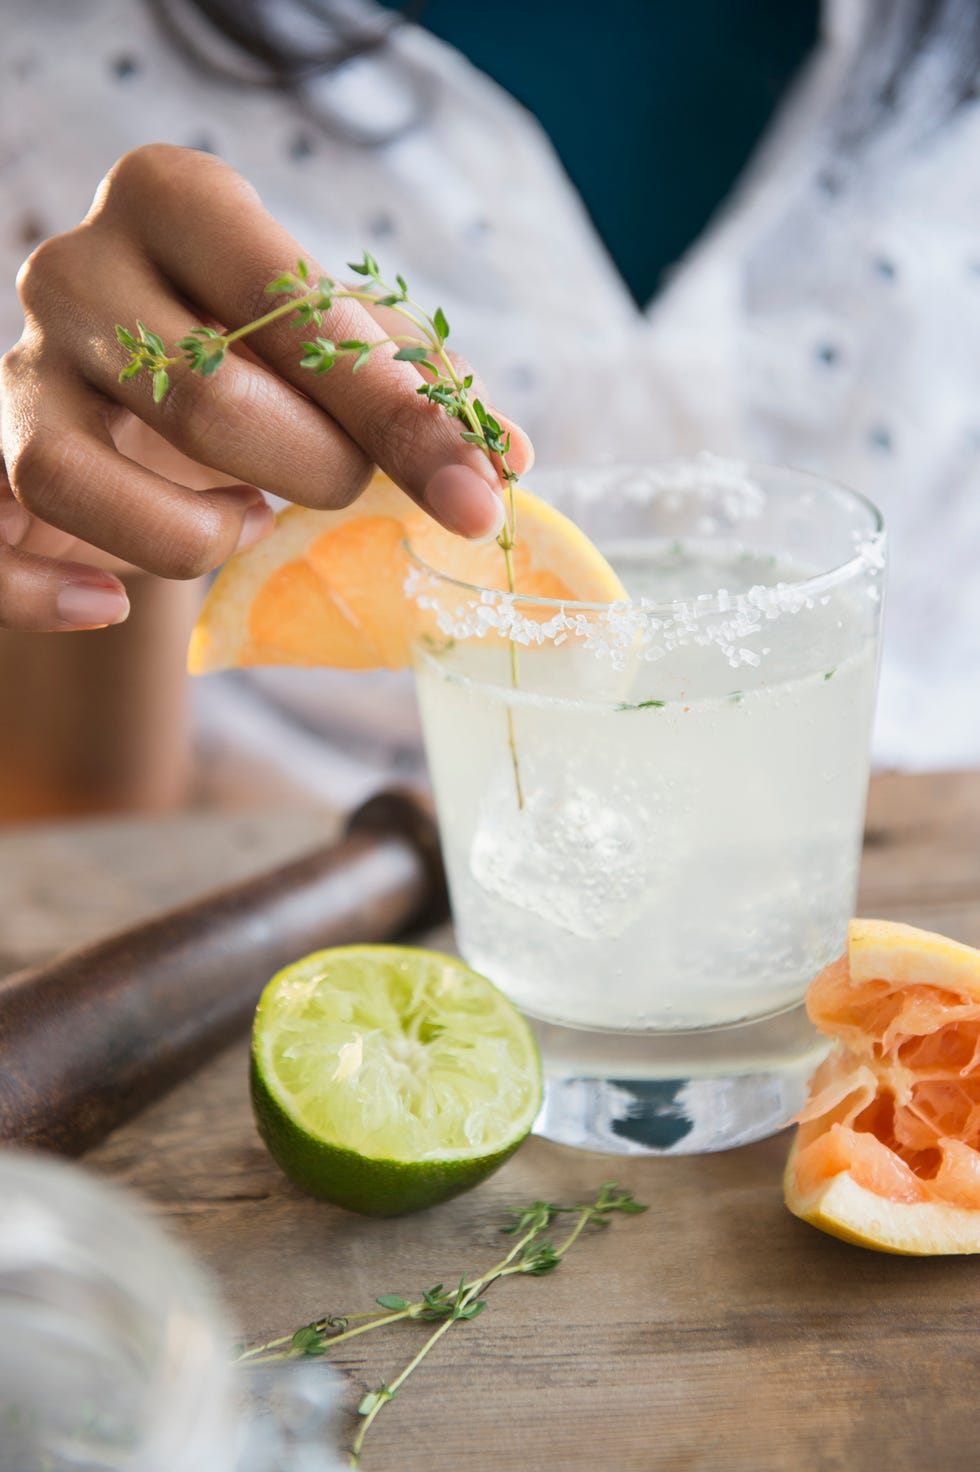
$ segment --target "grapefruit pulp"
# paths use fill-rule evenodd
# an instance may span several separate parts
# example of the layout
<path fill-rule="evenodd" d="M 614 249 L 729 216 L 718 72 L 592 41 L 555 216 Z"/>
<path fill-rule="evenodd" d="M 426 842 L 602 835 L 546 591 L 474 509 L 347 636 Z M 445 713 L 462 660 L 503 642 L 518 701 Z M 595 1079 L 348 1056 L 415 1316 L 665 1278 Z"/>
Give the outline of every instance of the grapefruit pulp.
<path fill-rule="evenodd" d="M 783 1181 L 787 1206 L 799 1217 L 838 1237 L 883 1251 L 916 1255 L 980 1252 L 980 951 L 935 934 L 894 922 L 855 920 L 850 924 L 847 953 L 818 976 L 807 994 L 808 1011 L 817 1028 L 835 1040 L 835 1047 L 815 1073 Z"/>

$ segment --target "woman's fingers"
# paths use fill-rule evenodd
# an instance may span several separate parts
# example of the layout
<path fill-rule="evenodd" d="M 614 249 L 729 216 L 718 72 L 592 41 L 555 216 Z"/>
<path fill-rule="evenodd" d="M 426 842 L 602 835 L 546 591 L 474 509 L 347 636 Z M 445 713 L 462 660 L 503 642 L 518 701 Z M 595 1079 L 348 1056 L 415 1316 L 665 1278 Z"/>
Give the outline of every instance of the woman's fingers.
<path fill-rule="evenodd" d="M 304 254 L 295 239 L 264 210 L 246 182 L 215 158 L 157 144 L 126 157 L 109 177 L 90 217 L 90 228 L 96 231 L 118 227 L 121 218 L 138 233 L 143 250 L 182 297 L 229 328 L 246 324 L 277 303 L 263 288 Z M 374 352 L 355 375 L 343 361 L 320 377 L 300 368 L 298 334 L 280 320 L 248 337 L 251 348 L 278 374 L 302 390 L 344 428 L 365 454 L 444 524 L 465 535 L 485 535 L 501 522 L 500 480 L 484 454 L 460 440 L 457 424 L 417 394 L 418 376 L 411 363 L 395 361 L 390 350 Z M 318 331 L 334 340 L 382 341 L 388 334 L 360 302 L 345 300 L 336 302 Z"/>
<path fill-rule="evenodd" d="M 123 621 L 129 613 L 128 597 L 120 581 L 111 574 L 79 563 L 61 562 L 37 556 L 0 543 L 0 627 L 31 632 L 57 632 L 102 627 Z"/>
<path fill-rule="evenodd" d="M 534 450 L 530 438 L 515 422 L 494 406 L 489 388 L 472 364 L 455 351 L 446 353 L 459 380 L 471 379 L 470 400 L 479 399 L 498 421 L 503 429 L 505 439 L 510 436 L 510 449 L 507 456 L 508 466 L 519 476 L 527 473 L 534 464 Z M 389 306 L 371 305 L 366 308 L 389 336 L 393 337 L 407 330 L 406 319 L 394 308 Z M 413 367 L 421 380 L 432 381 L 432 372 L 418 362 Z"/>
<path fill-rule="evenodd" d="M 364 452 L 326 412 L 259 362 L 230 352 L 218 373 L 205 378 L 181 364 L 172 372 L 169 391 L 161 404 L 154 404 L 149 374 L 118 383 L 119 363 L 102 354 L 92 356 L 82 365 L 89 379 L 105 396 L 114 398 L 193 460 L 241 481 L 247 481 L 295 503 L 331 509 L 351 503 L 367 485 L 373 467 Z M 187 336 L 196 320 L 158 285 L 151 289 L 144 274 L 122 265 L 115 273 L 116 307 L 124 321 L 146 320 L 169 346 Z"/>
<path fill-rule="evenodd" d="M 81 627 L 125 617 L 125 596 L 118 581 L 83 564 L 56 563 L 71 552 L 74 539 L 165 577 L 193 577 L 216 566 L 237 548 L 253 544 L 271 528 L 273 518 L 256 485 L 306 505 L 340 507 L 360 493 L 375 462 L 443 524 L 464 535 L 481 536 L 498 529 L 503 518 L 499 472 L 479 449 L 460 440 L 461 424 L 419 395 L 419 368 L 396 360 L 386 338 L 416 335 L 417 328 L 375 304 L 340 299 L 317 334 L 382 344 L 355 374 L 348 358 L 320 377 L 300 367 L 304 332 L 286 325 L 292 315 L 247 337 L 247 351 L 228 355 L 218 374 L 204 378 L 176 364 L 164 402 L 154 404 L 147 374 L 119 383 L 127 355 L 114 336 L 116 319 L 131 328 L 142 319 L 171 346 L 201 320 L 224 324 L 227 330 L 247 324 L 282 300 L 263 291 L 267 282 L 293 266 L 300 252 L 296 241 L 266 213 L 245 181 L 217 159 L 156 144 L 126 156 L 105 180 L 89 218 L 77 229 L 43 244 L 26 265 L 20 281 L 27 319 L 24 337 L 0 365 L 0 432 L 10 483 L 0 473 L 0 623 L 19 628 Z M 242 484 L 190 491 L 166 464 L 149 471 L 117 450 L 109 431 L 120 424 L 120 407 L 135 413 L 176 450 Z M 513 439 L 508 463 L 520 474 L 532 459 L 527 437 L 496 414 Z"/>
<path fill-rule="evenodd" d="M 123 322 L 147 321 L 169 346 L 186 336 L 199 320 L 175 299 L 172 291 L 146 264 L 120 253 L 114 236 L 92 238 L 58 237 L 39 248 L 21 274 L 20 289 L 32 321 L 42 322 L 84 309 L 83 330 L 66 342 L 63 328 L 55 344 L 49 332 L 30 331 L 5 362 L 1 389 L 6 399 L 16 401 L 21 384 L 43 381 L 51 356 L 68 357 L 77 372 L 109 399 L 132 411 L 190 459 L 238 480 L 260 486 L 291 501 L 322 508 L 348 505 L 366 486 L 372 467 L 366 455 L 328 414 L 262 364 L 249 357 L 229 353 L 219 374 L 205 378 L 180 365 L 173 372 L 169 393 L 161 404 L 154 404 L 149 374 L 118 382 L 126 352 L 116 340 L 114 324 L 104 323 L 102 299 L 92 300 L 85 282 L 113 279 L 113 309 Z M 85 272 L 78 272 L 78 249 L 84 250 Z"/>
<path fill-rule="evenodd" d="M 12 495 L 0 462 L 0 546 L 16 546 L 23 541 L 30 527 L 30 517 Z"/>
<path fill-rule="evenodd" d="M 192 491 L 119 455 L 106 426 L 104 401 L 88 386 L 67 378 L 48 382 L 49 391 L 29 412 L 9 413 L 7 395 L 3 400 L 2 440 L 7 478 L 19 505 L 36 521 L 66 532 L 121 559 L 164 577 L 191 578 L 213 569 L 234 551 L 254 544 L 271 529 L 274 518 L 259 489 L 244 485 Z M 23 547 L 30 547 L 31 530 L 17 539 Z"/>

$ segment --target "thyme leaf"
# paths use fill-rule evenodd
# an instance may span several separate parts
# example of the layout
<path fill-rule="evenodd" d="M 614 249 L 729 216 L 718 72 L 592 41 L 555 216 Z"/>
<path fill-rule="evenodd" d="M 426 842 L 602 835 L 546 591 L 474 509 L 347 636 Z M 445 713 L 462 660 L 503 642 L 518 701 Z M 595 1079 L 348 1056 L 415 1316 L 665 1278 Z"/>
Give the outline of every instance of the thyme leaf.
<path fill-rule="evenodd" d="M 487 1291 L 505 1277 L 544 1276 L 557 1270 L 587 1227 L 606 1228 L 616 1213 L 628 1215 L 646 1212 L 647 1206 L 615 1182 L 602 1183 L 593 1201 L 569 1206 L 539 1201 L 508 1211 L 512 1220 L 499 1230 L 516 1239 L 506 1254 L 489 1268 L 473 1277 L 462 1276 L 456 1289 L 447 1289 L 441 1281 L 412 1300 L 400 1294 L 382 1294 L 375 1300 L 380 1309 L 359 1315 L 333 1315 L 313 1320 L 289 1334 L 241 1352 L 237 1362 L 262 1363 L 279 1359 L 323 1357 L 339 1344 L 371 1331 L 414 1320 L 438 1325 L 394 1378 L 366 1391 L 356 1408 L 362 1422 L 351 1447 L 351 1465 L 357 1467 L 367 1433 L 374 1421 L 445 1334 L 457 1324 L 472 1322 L 488 1308 Z M 557 1245 L 541 1235 L 563 1217 L 571 1218 L 570 1231 Z"/>

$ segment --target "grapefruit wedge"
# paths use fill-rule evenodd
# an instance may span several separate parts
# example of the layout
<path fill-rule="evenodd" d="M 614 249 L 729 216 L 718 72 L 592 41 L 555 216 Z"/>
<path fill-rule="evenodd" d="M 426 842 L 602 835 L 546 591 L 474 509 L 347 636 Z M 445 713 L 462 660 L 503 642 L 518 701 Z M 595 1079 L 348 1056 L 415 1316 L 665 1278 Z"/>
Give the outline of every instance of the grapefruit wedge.
<path fill-rule="evenodd" d="M 980 951 L 942 936 L 891 921 L 855 920 L 850 924 L 847 954 L 816 977 L 806 997 L 811 1020 L 837 1043 L 814 1076 L 784 1177 L 785 1198 L 790 1210 L 807 1222 L 845 1240 L 893 1254 L 924 1255 L 980 1252 Z"/>
<path fill-rule="evenodd" d="M 188 663 L 192 673 L 255 665 L 328 666 L 347 669 L 400 668 L 409 665 L 416 611 L 403 592 L 409 564 L 405 540 L 428 565 L 463 582 L 500 590 L 507 588 L 505 558 L 497 542 L 476 544 L 444 530 L 380 472 L 362 496 L 350 506 L 331 512 L 292 506 L 278 516 L 276 529 L 262 542 L 230 559 L 211 587 L 192 636 Z M 516 592 L 535 598 L 606 603 L 626 599 L 625 589 L 603 556 L 571 521 L 526 490 L 516 490 L 517 532 L 514 560 Z"/>

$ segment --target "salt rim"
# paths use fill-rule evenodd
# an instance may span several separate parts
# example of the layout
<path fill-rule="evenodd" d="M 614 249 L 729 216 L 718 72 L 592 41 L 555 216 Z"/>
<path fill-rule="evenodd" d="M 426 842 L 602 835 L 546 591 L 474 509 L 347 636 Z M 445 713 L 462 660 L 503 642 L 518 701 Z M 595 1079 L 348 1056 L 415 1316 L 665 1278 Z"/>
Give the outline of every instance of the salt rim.
<path fill-rule="evenodd" d="M 531 481 L 547 480 L 558 481 L 584 502 L 602 502 L 611 490 L 624 501 L 642 504 L 649 501 L 653 491 L 666 512 L 678 509 L 693 495 L 712 496 L 719 512 L 730 518 L 752 519 L 761 515 L 766 505 L 765 492 L 753 477 L 752 470 L 771 468 L 702 451 L 691 457 L 669 459 L 642 465 L 625 464 L 614 460 L 567 466 L 551 465 L 545 470 L 532 471 L 523 483 L 531 488 Z"/>
<path fill-rule="evenodd" d="M 855 554 L 839 566 L 799 581 L 755 585 L 741 594 L 718 591 L 666 602 L 644 599 L 604 603 L 552 599 L 488 589 L 437 571 L 404 542 L 409 568 L 403 584 L 404 595 L 433 617 L 440 634 L 448 640 L 484 639 L 491 634 L 521 646 L 562 645 L 573 639 L 584 651 L 609 660 L 617 670 L 638 659 L 652 662 L 681 647 L 715 645 L 732 668 L 760 665 L 763 654 L 741 642 L 758 634 L 766 622 L 828 604 L 834 588 L 866 578 L 865 594 L 873 604 L 882 600 L 877 580 L 885 565 L 883 519 L 875 506 L 858 492 L 846 492 L 869 511 L 874 529 L 870 536 L 854 531 Z M 702 478 L 700 490 L 731 490 L 740 496 L 750 487 L 762 500 L 757 509 L 740 502 L 740 514 L 760 515 L 765 493 L 750 480 L 747 465 L 701 456 L 695 466 Z M 692 462 L 670 462 L 643 472 L 647 497 L 652 487 L 681 492 L 680 471 L 685 471 L 690 489 Z M 545 619 L 522 612 L 522 607 L 554 611 Z M 704 477 L 705 457 L 712 462 L 711 474 Z M 596 468 L 589 467 L 589 483 Z"/>

